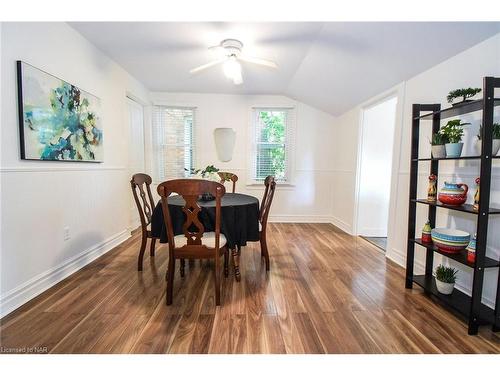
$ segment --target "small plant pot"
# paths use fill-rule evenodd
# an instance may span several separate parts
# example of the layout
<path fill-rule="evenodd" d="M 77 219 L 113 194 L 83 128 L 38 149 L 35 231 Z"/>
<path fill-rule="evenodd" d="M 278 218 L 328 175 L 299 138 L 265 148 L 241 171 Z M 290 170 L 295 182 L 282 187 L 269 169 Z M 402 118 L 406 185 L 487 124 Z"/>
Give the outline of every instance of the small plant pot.
<path fill-rule="evenodd" d="M 493 139 L 492 146 L 492 156 L 496 156 L 500 150 L 500 139 Z M 482 147 L 482 141 L 476 138 L 476 140 L 474 144 L 475 150 L 477 154 L 477 155 L 481 155 Z"/>
<path fill-rule="evenodd" d="M 436 279 L 436 286 L 439 293 L 447 295 L 453 294 L 452 293 L 454 289 L 455 283 L 446 283 Z"/>
<path fill-rule="evenodd" d="M 498 153 L 500 149 L 500 139 L 493 139 L 492 148 L 492 156 L 496 156 Z"/>
<path fill-rule="evenodd" d="M 449 143 L 445 145 L 446 151 L 446 157 L 450 158 L 459 157 L 461 156 L 463 148 L 464 143 Z"/>
<path fill-rule="evenodd" d="M 445 145 L 433 145 L 431 151 L 433 159 L 434 158 L 445 158 L 446 156 L 446 150 Z"/>
<path fill-rule="evenodd" d="M 476 137 L 475 136 L 474 148 L 477 155 L 481 155 L 482 147 L 482 141 Z"/>

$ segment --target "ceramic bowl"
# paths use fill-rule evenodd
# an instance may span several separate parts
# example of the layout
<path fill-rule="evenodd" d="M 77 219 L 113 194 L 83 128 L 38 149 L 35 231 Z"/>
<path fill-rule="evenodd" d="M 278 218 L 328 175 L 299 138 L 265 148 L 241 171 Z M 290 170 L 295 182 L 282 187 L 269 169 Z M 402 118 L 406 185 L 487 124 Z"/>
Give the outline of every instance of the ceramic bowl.
<path fill-rule="evenodd" d="M 434 243 L 439 249 L 445 252 L 455 253 L 464 250 L 468 245 L 470 241 L 470 234 L 466 232 L 459 230 L 448 228 L 434 228 L 431 232 L 431 236 Z"/>

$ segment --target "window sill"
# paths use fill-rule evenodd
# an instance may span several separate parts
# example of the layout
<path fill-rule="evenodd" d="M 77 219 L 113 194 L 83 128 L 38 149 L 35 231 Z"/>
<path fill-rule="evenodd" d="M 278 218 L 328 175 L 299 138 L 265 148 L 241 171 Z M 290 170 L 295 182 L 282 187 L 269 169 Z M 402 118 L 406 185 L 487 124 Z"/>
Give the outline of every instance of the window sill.
<path fill-rule="evenodd" d="M 245 185 L 247 190 L 264 190 L 265 188 L 263 181 L 262 183 L 257 183 L 247 184 Z M 287 183 L 280 183 L 278 182 L 276 186 L 277 189 L 284 190 L 294 190 L 296 186 L 295 184 Z"/>

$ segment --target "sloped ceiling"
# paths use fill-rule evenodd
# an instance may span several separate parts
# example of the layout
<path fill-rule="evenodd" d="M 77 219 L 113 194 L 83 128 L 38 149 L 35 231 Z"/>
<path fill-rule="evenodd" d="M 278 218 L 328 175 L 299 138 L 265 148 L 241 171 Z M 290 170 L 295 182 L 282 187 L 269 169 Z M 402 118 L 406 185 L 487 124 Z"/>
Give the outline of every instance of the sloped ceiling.
<path fill-rule="evenodd" d="M 86 22 L 69 24 L 123 67 L 152 91 L 246 94 L 274 94 L 285 95 L 335 115 L 339 115 L 371 97 L 419 73 L 500 32 L 500 22 L 386 23 L 367 22 L 289 23 L 197 23 Z M 244 83 L 237 87 L 224 77 L 220 65 L 195 75 L 189 75 L 189 69 L 213 60 L 215 56 L 208 48 L 226 38 L 240 39 L 244 44 L 244 52 L 248 55 L 269 59 L 278 63 L 278 70 L 243 63 Z"/>

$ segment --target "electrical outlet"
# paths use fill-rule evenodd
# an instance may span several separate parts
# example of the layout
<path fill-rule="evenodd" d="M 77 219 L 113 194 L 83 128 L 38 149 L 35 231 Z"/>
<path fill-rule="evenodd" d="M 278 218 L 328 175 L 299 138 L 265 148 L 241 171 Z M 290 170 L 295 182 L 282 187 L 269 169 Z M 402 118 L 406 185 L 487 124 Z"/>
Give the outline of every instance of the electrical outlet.
<path fill-rule="evenodd" d="M 70 235 L 70 231 L 68 226 L 65 226 L 63 229 L 64 242 L 65 241 L 66 241 L 70 239 L 71 238 Z"/>

